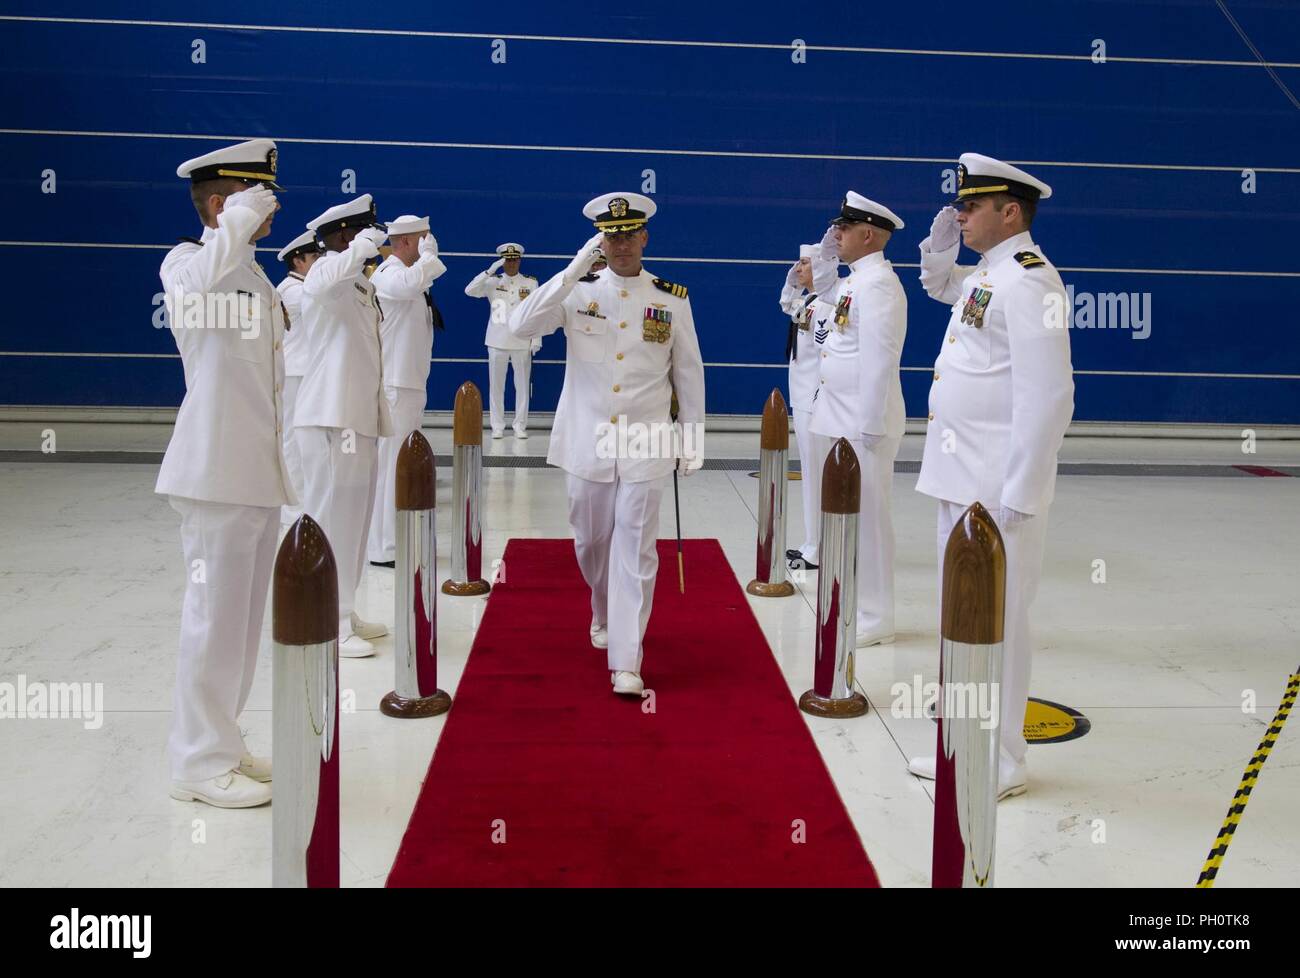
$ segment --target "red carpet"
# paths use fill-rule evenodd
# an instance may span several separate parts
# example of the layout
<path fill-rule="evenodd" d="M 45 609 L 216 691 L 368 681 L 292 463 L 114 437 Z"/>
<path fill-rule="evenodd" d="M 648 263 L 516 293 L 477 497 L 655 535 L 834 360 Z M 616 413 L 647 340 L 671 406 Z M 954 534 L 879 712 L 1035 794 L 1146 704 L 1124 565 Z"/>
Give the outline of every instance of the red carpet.
<path fill-rule="evenodd" d="M 686 596 L 678 593 L 674 542 L 662 541 L 654 609 L 645 642 L 643 677 L 654 694 L 655 713 L 643 712 L 644 702 L 612 694 L 604 653 L 589 644 L 590 604 L 569 540 L 510 540 L 504 558 L 508 581 L 492 592 L 450 713 L 388 881 L 389 886 L 878 886 L 879 882 L 764 637 L 716 539 L 685 542 Z M 799 820 L 804 827 L 804 843 L 792 841 Z"/>

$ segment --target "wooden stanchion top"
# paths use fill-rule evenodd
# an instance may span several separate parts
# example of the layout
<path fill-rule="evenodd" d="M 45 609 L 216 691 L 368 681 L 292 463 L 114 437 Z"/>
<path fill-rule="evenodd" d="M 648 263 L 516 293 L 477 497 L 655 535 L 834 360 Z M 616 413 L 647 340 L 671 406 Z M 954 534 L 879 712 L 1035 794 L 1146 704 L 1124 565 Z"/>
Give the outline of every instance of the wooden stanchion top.
<path fill-rule="evenodd" d="M 964 512 L 951 532 L 945 548 L 942 594 L 941 636 L 951 641 L 977 645 L 995 644 L 1003 641 L 1004 626 L 1006 559 L 1004 544 L 997 526 L 988 511 L 977 501 Z"/>
<path fill-rule="evenodd" d="M 789 417 L 786 403 L 778 388 L 774 388 L 766 402 L 762 413 L 761 436 L 761 450 L 789 450 Z"/>
<path fill-rule="evenodd" d="M 278 550 L 273 573 L 272 598 L 273 640 L 282 644 L 298 646 L 322 643 L 339 638 L 338 578 L 335 558 L 325 532 L 309 515 L 304 514 L 288 530 Z"/>
<path fill-rule="evenodd" d="M 396 463 L 395 486 L 395 509 L 406 511 L 422 511 L 436 509 L 436 470 L 434 453 L 429 443 L 419 430 L 413 430 L 407 437 L 399 450 Z"/>
<path fill-rule="evenodd" d="M 860 508 L 861 476 L 860 464 L 856 454 L 847 439 L 841 437 L 833 445 L 824 464 L 822 476 L 822 513 L 857 514 Z"/>
<path fill-rule="evenodd" d="M 480 392 L 472 382 L 466 381 L 458 389 L 455 400 L 453 423 L 453 446 L 482 446 L 483 416 L 482 402 Z"/>

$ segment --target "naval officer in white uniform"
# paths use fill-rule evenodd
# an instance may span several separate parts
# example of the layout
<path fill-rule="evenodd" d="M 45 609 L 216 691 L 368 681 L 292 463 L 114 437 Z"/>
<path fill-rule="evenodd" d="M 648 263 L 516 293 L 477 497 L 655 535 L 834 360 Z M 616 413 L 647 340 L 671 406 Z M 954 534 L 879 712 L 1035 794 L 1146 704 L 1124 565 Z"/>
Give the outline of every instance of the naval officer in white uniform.
<path fill-rule="evenodd" d="M 570 519 L 578 562 L 592 594 L 591 642 L 605 649 L 615 693 L 641 696 L 642 642 L 650 615 L 658 563 L 656 547 L 660 502 L 666 477 L 677 467 L 685 476 L 703 465 L 702 439 L 682 439 L 689 453 L 679 461 L 668 452 L 628 452 L 614 437 L 617 430 L 647 432 L 649 442 L 660 442 L 659 434 L 671 431 L 670 403 L 675 389 L 681 424 L 702 432 L 705 413 L 703 364 L 686 287 L 657 278 L 642 266 L 648 221 L 657 209 L 655 203 L 639 193 L 610 193 L 591 200 L 582 211 L 599 231 L 577 253 L 569 266 L 524 300 L 509 317 L 510 332 L 527 342 L 563 328 L 567 343 L 565 378 L 552 430 L 547 462 L 566 471 Z M 597 248 L 603 251 L 609 266 L 596 274 L 590 271 Z"/>
<path fill-rule="evenodd" d="M 812 261 L 819 251 L 819 245 L 800 245 L 800 259 L 789 270 L 780 298 L 780 307 L 789 317 L 787 344 L 789 403 L 792 411 L 801 468 L 801 492 L 805 541 L 798 547 L 785 551 L 792 567 L 817 568 L 821 520 L 820 497 L 821 459 L 810 427 L 814 396 L 820 380 L 820 348 L 827 337 L 832 309 L 813 292 Z"/>
<path fill-rule="evenodd" d="M 369 277 L 383 313 L 381 339 L 385 393 L 393 420 L 394 436 L 380 438 L 378 452 L 378 477 L 369 534 L 369 562 L 377 566 L 394 567 L 396 519 L 394 485 L 397 453 L 408 435 L 421 427 L 426 401 L 433 343 L 433 305 L 428 289 L 447 269 L 438 256 L 438 243 L 430 232 L 429 218 L 405 214 L 387 225 L 392 252 Z"/>
<path fill-rule="evenodd" d="M 237 723 L 252 685 L 278 533 L 280 507 L 297 503 L 282 453 L 283 313 L 280 297 L 256 260 L 254 242 L 269 235 L 276 202 L 276 146 L 270 139 L 255 139 L 183 162 L 176 173 L 191 180 L 191 197 L 203 226 L 202 239 L 187 239 L 167 253 L 160 270 L 170 328 L 182 360 L 186 390 L 155 487 L 180 515 L 186 578 L 172 721 L 168 747 L 173 798 L 231 808 L 253 807 L 271 801 L 271 761 L 250 756 Z"/>
<path fill-rule="evenodd" d="M 934 366 L 924 453 L 917 490 L 938 499 L 939 582 L 947 538 L 964 509 L 977 500 L 994 516 L 1006 548 L 1005 616 L 1001 689 L 999 798 L 1024 793 L 1027 779 L 1023 725 L 1028 695 L 1032 646 L 1028 617 L 1041 572 L 1048 512 L 1054 495 L 1058 453 L 1073 412 L 1073 388 L 1066 295 L 1060 276 L 1029 233 L 1040 200 L 1050 197 L 1052 188 L 1023 170 L 977 153 L 959 157 L 957 200 L 940 211 L 921 247 L 921 283 L 932 298 L 951 306 L 950 320 Z M 934 778 L 935 758 L 914 758 L 908 769 L 920 777 Z M 982 256 L 974 267 L 956 265 L 961 243 Z"/>
<path fill-rule="evenodd" d="M 539 286 L 536 278 L 519 272 L 524 246 L 514 242 L 506 242 L 497 246 L 498 259 L 465 287 L 465 295 L 489 299 L 490 311 L 485 339 L 489 363 L 489 412 L 492 437 L 497 440 L 504 436 L 505 418 L 505 387 L 508 368 L 513 367 L 515 395 L 514 433 L 517 438 L 527 439 L 527 430 L 532 356 L 541 349 L 540 337 L 527 342 L 512 334 L 508 327 L 510 313 Z M 504 275 L 496 274 L 504 268 Z"/>
<path fill-rule="evenodd" d="M 905 410 L 900 381 L 901 354 L 906 332 L 907 306 L 903 288 L 884 251 L 894 231 L 904 228 L 901 218 L 885 206 L 849 190 L 822 243 L 822 261 L 813 264 L 819 297 L 832 307 L 831 329 L 822 348 L 821 371 L 810 427 L 819 440 L 823 462 L 836 438 L 848 438 L 862 466 L 857 577 L 857 647 L 889 644 L 894 641 L 894 568 L 895 540 L 890 509 L 894 464 L 904 431 Z M 838 261 L 850 266 L 847 278 L 823 277 L 824 269 L 834 269 Z"/>
<path fill-rule="evenodd" d="M 294 432 L 294 411 L 297 395 L 309 357 L 306 333 L 301 314 L 302 286 L 306 273 L 323 250 L 312 231 L 308 230 L 291 241 L 276 256 L 285 266 L 286 276 L 276 287 L 283 303 L 287 319 L 283 348 L 285 368 L 283 403 L 283 449 L 286 463 L 295 493 L 301 498 L 304 490 L 301 457 Z M 282 511 L 281 523 L 290 524 L 301 515 L 301 506 L 285 506 Z"/>
<path fill-rule="evenodd" d="M 333 548 L 339 579 L 339 654 L 347 658 L 374 655 L 374 647 L 369 640 L 387 634 L 385 625 L 363 621 L 355 611 L 356 592 L 364 567 L 367 532 L 376 491 L 377 438 L 394 434 L 383 378 L 380 330 L 381 313 L 373 284 L 363 273 L 364 262 L 377 255 L 388 232 L 378 221 L 370 194 L 329 209 L 307 225 L 323 242 L 327 251 L 310 269 L 303 284 L 303 313 L 311 355 L 296 405 L 296 434 L 302 455 L 305 483 L 303 509 L 320 524 Z"/>

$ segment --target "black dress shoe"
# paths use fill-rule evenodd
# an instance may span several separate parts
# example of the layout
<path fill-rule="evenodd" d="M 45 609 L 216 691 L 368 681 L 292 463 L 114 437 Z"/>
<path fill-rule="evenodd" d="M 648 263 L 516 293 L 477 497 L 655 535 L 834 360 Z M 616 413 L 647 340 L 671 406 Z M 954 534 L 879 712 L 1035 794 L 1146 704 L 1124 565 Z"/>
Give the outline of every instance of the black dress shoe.
<path fill-rule="evenodd" d="M 796 570 L 799 569 L 814 570 L 818 569 L 818 565 L 807 561 L 800 552 L 797 556 L 789 561 L 789 567 Z"/>
<path fill-rule="evenodd" d="M 802 554 L 800 550 L 796 549 L 788 549 L 785 553 L 786 561 L 792 561 L 796 559 L 802 559 Z"/>
<path fill-rule="evenodd" d="M 395 569 L 395 561 L 373 561 L 369 561 L 371 566 L 383 567 L 393 569 Z"/>

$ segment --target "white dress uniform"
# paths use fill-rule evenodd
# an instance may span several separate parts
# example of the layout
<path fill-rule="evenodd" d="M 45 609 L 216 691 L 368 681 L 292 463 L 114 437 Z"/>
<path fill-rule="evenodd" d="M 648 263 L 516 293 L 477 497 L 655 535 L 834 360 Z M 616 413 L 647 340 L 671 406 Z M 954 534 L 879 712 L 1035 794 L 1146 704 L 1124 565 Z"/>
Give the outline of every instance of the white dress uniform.
<path fill-rule="evenodd" d="M 345 251 L 327 253 L 315 261 L 303 284 L 303 313 L 311 355 L 298 397 L 295 422 L 305 475 L 304 510 L 321 525 L 333 549 L 339 576 L 340 643 L 353 635 L 351 620 L 365 559 L 366 536 L 376 488 L 377 438 L 394 434 L 388 401 L 384 394 L 380 331 L 381 314 L 373 285 L 362 270 L 372 252 L 364 238 L 356 238 Z M 308 225 L 323 238 L 341 226 L 370 228 L 377 222 L 369 194 L 328 210 Z"/>
<path fill-rule="evenodd" d="M 426 404 L 433 343 L 432 303 L 427 290 L 447 269 L 434 252 L 420 255 L 409 267 L 395 255 L 389 255 L 369 278 L 383 312 L 381 336 L 384 388 L 393 421 L 394 436 L 381 438 L 378 447 L 378 476 L 369 534 L 368 557 L 372 562 L 391 562 L 395 560 L 396 517 L 394 487 L 396 460 L 402 444 L 411 431 L 420 429 Z M 405 214 L 389 224 L 389 236 L 429 231 L 429 219 Z"/>
<path fill-rule="evenodd" d="M 930 297 L 953 306 L 950 321 L 934 366 L 924 453 L 917 490 L 939 500 L 938 527 L 939 584 L 942 588 L 942 563 L 948 535 L 965 508 L 978 499 L 998 520 L 1007 553 L 1000 743 L 1014 761 L 1023 762 L 1026 750 L 1023 723 L 1028 693 L 1032 650 L 1028 614 L 1040 577 L 1048 512 L 1054 493 L 1058 453 L 1073 412 L 1073 385 L 1068 330 L 1045 323 L 1045 309 L 1056 300 L 1068 309 L 1060 276 L 1026 231 L 1007 239 L 987 251 L 975 267 L 956 265 L 959 243 L 940 253 L 931 252 L 928 236 L 921 244 L 921 281 Z M 967 153 L 959 167 L 960 202 L 978 193 L 1016 191 L 1015 195 L 1050 196 L 1050 188 L 1015 167 Z M 1001 509 L 1033 517 L 1017 521 L 998 518 Z"/>
<path fill-rule="evenodd" d="M 832 307 L 831 328 L 821 352 L 821 375 L 809 427 L 818 440 L 820 465 L 824 462 L 836 438 L 848 438 L 861 465 L 861 497 L 859 519 L 857 631 L 860 642 L 889 641 L 894 635 L 894 563 L 895 541 L 890 510 L 894 464 L 905 428 L 905 412 L 900 375 L 901 354 L 906 332 L 907 305 L 904 290 L 890 262 L 878 250 L 851 263 L 849 276 L 838 281 L 834 292 L 819 297 Z M 870 223 L 890 231 L 903 228 L 903 222 L 889 209 L 850 191 L 838 221 Z"/>
<path fill-rule="evenodd" d="M 465 288 L 465 295 L 490 300 L 490 312 L 485 337 L 488 353 L 489 375 L 489 408 L 490 422 L 494 437 L 501 437 L 505 426 L 505 388 L 508 369 L 513 367 L 515 392 L 514 432 L 521 435 L 527 431 L 532 356 L 540 346 L 540 342 L 523 340 L 511 333 L 508 323 L 511 314 L 521 301 L 538 288 L 538 279 L 521 273 L 513 276 L 502 274 L 494 275 L 485 270 L 477 275 Z M 497 254 L 505 258 L 522 258 L 524 251 L 521 245 L 509 241 L 497 247 Z"/>
<path fill-rule="evenodd" d="M 658 563 L 656 547 L 660 502 L 665 480 L 677 465 L 674 457 L 628 458 L 625 453 L 599 449 L 621 425 L 630 431 L 664 432 L 671 423 L 670 402 L 675 388 L 681 424 L 703 424 L 705 413 L 703 364 L 686 288 L 658 279 L 643 267 L 637 275 L 623 278 L 608 268 L 566 284 L 564 272 L 550 279 L 516 308 L 508 323 L 513 334 L 528 341 L 563 328 L 567 343 L 565 378 L 556 412 L 547 460 L 567 473 L 570 519 L 578 562 L 592 594 L 593 623 L 608 626 L 608 664 L 611 671 L 640 673 L 643 637 L 650 615 Z M 654 211 L 654 204 L 639 194 L 605 195 L 589 203 L 583 212 L 609 233 L 642 227 Z"/>
<path fill-rule="evenodd" d="M 295 492 L 301 499 L 304 489 L 301 458 L 294 432 L 294 411 L 297 395 L 309 358 L 309 352 L 301 313 L 303 276 L 291 270 L 276 287 L 285 308 L 288 319 L 283 346 L 285 370 L 284 394 L 283 451 L 289 474 Z M 289 261 L 296 255 L 321 251 L 313 231 L 308 231 L 291 241 L 276 257 L 283 262 Z M 282 511 L 282 523 L 291 524 L 302 513 L 299 506 L 285 506 Z"/>
<path fill-rule="evenodd" d="M 819 360 L 819 344 L 825 340 L 827 327 L 823 326 L 818 340 L 816 293 L 809 292 L 797 285 L 786 284 L 781 291 L 780 307 L 790 318 L 790 336 L 787 344 L 789 404 L 793 414 L 796 439 L 801 465 L 801 496 L 805 533 L 803 543 L 797 549 L 807 563 L 817 564 L 820 529 L 820 460 L 809 425 L 811 420 L 813 400 L 820 379 Z M 812 258 L 817 246 L 801 245 L 800 258 Z"/>
<path fill-rule="evenodd" d="M 249 207 L 230 205 L 217 216 L 217 228 L 205 227 L 200 243 L 185 241 L 169 251 L 160 268 L 170 328 L 182 360 L 187 388 L 155 487 L 180 515 L 186 579 L 171 730 L 167 748 L 173 780 L 189 782 L 210 780 L 238 768 L 246 751 L 237 721 L 252 685 L 278 533 L 280 506 L 297 503 L 282 454 L 283 312 L 279 296 L 256 260 L 251 238 L 265 217 Z M 197 181 L 217 178 L 216 169 L 224 163 L 273 187 L 275 143 L 261 138 L 183 163 L 177 173 Z"/>

